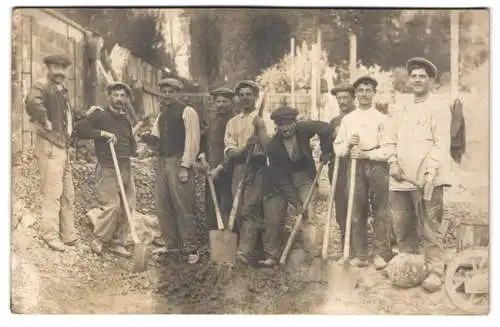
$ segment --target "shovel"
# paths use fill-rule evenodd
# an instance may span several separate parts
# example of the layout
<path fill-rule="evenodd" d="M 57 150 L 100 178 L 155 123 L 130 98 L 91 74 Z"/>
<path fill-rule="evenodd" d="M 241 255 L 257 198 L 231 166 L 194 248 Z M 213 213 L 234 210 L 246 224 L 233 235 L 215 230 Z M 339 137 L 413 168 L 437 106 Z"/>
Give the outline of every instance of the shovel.
<path fill-rule="evenodd" d="M 298 217 L 288 239 L 279 261 L 281 265 L 284 265 L 287 257 L 290 250 L 295 237 L 301 225 L 304 216 L 306 212 L 317 184 L 322 170 L 324 166 L 324 163 L 321 163 L 318 169 L 315 177 L 310 188 L 305 201 L 303 205 L 303 211 Z"/>
<path fill-rule="evenodd" d="M 231 263 L 234 259 L 234 250 L 235 246 L 231 246 L 228 242 L 234 242 L 232 239 L 232 233 L 224 231 L 224 226 L 214 183 L 212 176 L 207 173 L 207 179 L 209 186 L 210 192 L 214 206 L 217 222 L 218 230 L 210 230 L 209 233 L 210 255 L 211 260 L 217 263 Z M 202 161 L 203 166 L 210 167 L 204 157 Z"/>
<path fill-rule="evenodd" d="M 328 268 L 327 255 L 328 251 L 329 239 L 330 224 L 333 214 L 333 209 L 336 189 L 338 177 L 339 163 L 339 158 L 337 155 L 335 158 L 334 164 L 332 182 L 328 202 L 328 209 L 327 214 L 325 218 L 324 230 L 322 250 L 321 254 L 322 264 L 322 274 L 324 279 L 328 279 Z"/>
<path fill-rule="evenodd" d="M 351 226 L 353 205 L 356 173 L 357 159 L 351 159 L 349 183 L 349 188 L 348 207 L 346 221 L 343 258 L 339 261 L 342 267 L 337 266 L 334 273 L 335 287 L 337 291 L 349 291 L 354 288 L 357 281 L 357 277 L 350 273 L 350 265 L 349 254 L 350 256 Z"/>
<path fill-rule="evenodd" d="M 131 231 L 131 235 L 134 243 L 134 272 L 143 272 L 147 269 L 148 257 L 148 249 L 147 244 L 141 242 L 138 237 L 136 233 L 130 210 L 127 199 L 117 159 L 114 145 L 111 141 L 109 144 L 116 173 L 120 190 L 120 192 L 125 210 L 127 219 L 130 226 Z"/>

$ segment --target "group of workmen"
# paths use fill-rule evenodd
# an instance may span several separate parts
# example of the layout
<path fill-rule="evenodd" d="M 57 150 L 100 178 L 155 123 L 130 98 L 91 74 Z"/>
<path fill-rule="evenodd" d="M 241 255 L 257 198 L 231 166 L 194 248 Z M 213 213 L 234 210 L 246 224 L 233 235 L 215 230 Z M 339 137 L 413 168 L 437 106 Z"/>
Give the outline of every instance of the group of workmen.
<path fill-rule="evenodd" d="M 393 255 L 391 244 L 394 235 L 400 252 L 417 253 L 421 242 L 429 273 L 422 286 L 431 292 L 441 287 L 444 272 L 442 238 L 439 228 L 443 213 L 443 187 L 449 185 L 445 174 L 450 144 L 450 113 L 447 104 L 436 99 L 429 90 L 438 71 L 434 64 L 423 58 L 412 58 L 406 63 L 414 99 L 389 117 L 376 109 L 373 101 L 378 84 L 374 78 L 367 76 L 359 78 L 351 85 L 342 85 L 330 90 L 338 102 L 341 113 L 329 123 L 312 120 L 298 120 L 298 110 L 285 105 L 273 111 L 270 117 L 275 122 L 275 131 L 270 131 L 256 103 L 261 91 L 255 82 L 247 80 L 240 82 L 232 89 L 222 87 L 210 92 L 215 106 L 212 117 L 203 124 L 196 110 L 178 98 L 183 84 L 175 78 L 162 79 L 158 84 L 161 95 L 160 111 L 150 132 L 136 136 L 125 109 L 132 93 L 129 86 L 120 82 L 107 85 L 108 105 L 81 112 L 73 109 L 64 83 L 70 60 L 66 55 L 51 55 L 44 58 L 48 71 L 47 77 L 35 83 L 26 98 L 26 109 L 37 128 L 36 155 L 39 160 L 43 200 L 42 205 L 41 236 L 50 248 L 59 251 L 80 244 L 75 227 L 73 202 L 74 196 L 69 151 L 73 137 L 94 140 L 97 160 L 96 177 L 96 193 L 100 211 L 95 223 L 90 248 L 98 254 L 106 249 L 122 256 L 132 256 L 125 246 L 129 226 L 125 216 L 110 146 L 114 144 L 116 156 L 130 210 L 134 212 L 136 194 L 130 159 L 137 151 L 136 141 L 140 139 L 157 153 L 154 189 L 156 208 L 165 246 L 156 252 L 160 255 L 177 250 L 186 262 L 193 264 L 200 261 L 200 246 L 197 242 L 195 207 L 195 161 L 200 160 L 214 183 L 225 226 L 232 208 L 234 196 L 241 180 L 244 192 L 237 213 L 235 230 L 239 237 L 236 259 L 247 265 L 256 248 L 260 247 L 264 254 L 256 262 L 263 267 L 276 266 L 283 245 L 285 216 L 290 203 L 294 213 L 304 213 L 305 225 L 315 223 L 315 213 L 312 205 L 305 206 L 306 198 L 313 185 L 317 170 L 311 145 L 311 138 L 318 136 L 321 150 L 320 163 L 329 165 L 330 183 L 336 155 L 339 159 L 335 199 L 335 215 L 344 245 L 349 187 L 353 184 L 350 264 L 360 267 L 368 266 L 366 221 L 371 213 L 374 219 L 373 264 L 378 270 L 384 268 Z M 206 214 L 209 229 L 217 229 L 213 200 L 207 191 Z M 433 189 L 430 199 L 423 200 L 421 189 Z M 348 174 L 356 161 L 355 178 L 351 180 Z"/>

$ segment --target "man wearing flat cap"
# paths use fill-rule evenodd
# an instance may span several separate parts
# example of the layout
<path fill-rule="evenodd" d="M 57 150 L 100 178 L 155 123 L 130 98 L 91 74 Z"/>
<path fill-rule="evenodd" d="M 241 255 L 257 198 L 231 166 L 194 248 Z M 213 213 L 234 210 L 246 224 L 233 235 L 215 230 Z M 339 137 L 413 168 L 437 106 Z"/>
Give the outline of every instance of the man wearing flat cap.
<path fill-rule="evenodd" d="M 283 222 L 289 202 L 293 205 L 298 213 L 302 212 L 304 203 L 308 193 L 311 188 L 317 171 L 313 157 L 310 141 L 315 135 L 319 136 L 321 152 L 320 160 L 325 164 L 331 159 L 332 145 L 331 133 L 329 124 L 321 121 L 305 121 L 297 122 L 296 118 L 298 113 L 297 109 L 285 106 L 277 109 L 271 114 L 271 118 L 276 124 L 277 132 L 271 139 L 266 147 L 266 154 L 269 159 L 269 165 L 266 169 L 264 187 L 264 201 L 265 227 L 263 239 L 266 258 L 259 262 L 262 266 L 270 267 L 277 264 L 283 238 Z M 307 220 L 303 230 L 314 229 L 314 209 L 310 204 L 306 212 Z M 306 252 L 312 255 L 314 254 L 314 241 L 307 238 L 307 233 L 303 233 L 302 237 Z"/>
<path fill-rule="evenodd" d="M 419 241 L 423 241 L 424 254 L 429 274 L 421 286 L 430 292 L 435 291 L 441 287 L 444 271 L 442 236 L 439 227 L 443 217 L 443 199 L 444 187 L 450 186 L 447 165 L 450 159 L 450 113 L 449 106 L 446 102 L 435 97 L 430 91 L 431 84 L 438 72 L 436 66 L 426 59 L 422 58 L 411 58 L 406 65 L 413 91 L 413 101 L 398 110 L 394 116 L 391 138 L 387 140 L 391 150 L 388 160 L 390 172 L 390 187 L 389 204 L 393 221 L 394 230 L 400 252 L 417 253 Z M 407 181 L 408 178 L 423 187 L 424 192 L 415 185 Z"/>
<path fill-rule="evenodd" d="M 166 254 L 168 250 L 178 249 L 186 261 L 191 264 L 198 263 L 200 256 L 196 237 L 195 194 L 195 174 L 193 166 L 198 154 L 200 146 L 200 128 L 199 117 L 195 109 L 178 100 L 179 92 L 183 86 L 181 82 L 174 78 L 165 78 L 158 83 L 162 97 L 160 105 L 161 111 L 156 120 L 151 132 L 141 136 L 142 140 L 158 151 L 158 159 L 155 183 L 155 199 L 159 221 L 166 244 L 164 248 L 158 250 L 158 254 Z"/>
<path fill-rule="evenodd" d="M 206 130 L 202 138 L 201 142 L 199 159 L 205 158 L 210 166 L 206 167 L 214 180 L 215 189 L 224 224 L 226 227 L 232 204 L 232 193 L 231 189 L 232 177 L 232 166 L 224 159 L 224 138 L 226 127 L 228 122 L 234 115 L 233 105 L 234 92 L 230 89 L 223 87 L 210 91 L 215 106 L 215 110 L 210 112 L 210 116 L 206 125 Z M 218 229 L 213 200 L 211 196 L 208 183 L 206 183 L 206 211 L 208 230 L 214 230 Z"/>
<path fill-rule="evenodd" d="M 348 180 L 349 158 L 339 158 L 339 164 L 336 189 L 334 198 L 335 200 L 335 217 L 341 233 L 341 253 L 343 253 L 345 234 L 345 228 L 347 212 L 348 194 L 347 186 Z M 330 122 L 330 126 L 333 134 L 332 138 L 333 142 L 336 139 L 338 130 L 341 122 L 344 117 L 355 109 L 355 90 L 353 86 L 346 83 L 344 83 L 334 88 L 329 92 L 334 96 L 335 96 L 340 110 L 339 115 L 333 118 Z M 332 160 L 329 164 L 328 174 L 330 182 L 332 184 L 333 172 L 333 164 L 335 161 L 335 155 L 333 152 Z"/>
<path fill-rule="evenodd" d="M 387 117 L 376 109 L 373 104 L 373 99 L 378 83 L 373 77 L 365 76 L 356 80 L 353 84 L 358 102 L 358 107 L 342 119 L 334 144 L 335 154 L 341 157 L 351 158 L 350 164 L 357 159 L 354 186 L 354 192 L 352 218 L 352 236 L 353 248 L 355 257 L 351 261 L 352 265 L 362 267 L 367 265 L 367 231 L 366 227 L 370 204 L 372 205 L 374 216 L 374 257 L 373 262 L 376 269 L 383 269 L 391 258 L 392 254 L 390 243 L 389 215 L 387 207 L 389 178 L 387 164 L 388 153 L 383 142 L 386 133 Z"/>
<path fill-rule="evenodd" d="M 239 98 L 239 104 L 241 111 L 229 121 L 226 127 L 224 142 L 225 146 L 224 153 L 233 163 L 232 191 L 234 196 L 240 181 L 244 178 L 244 188 L 238 215 L 236 219 L 237 228 L 239 232 L 239 243 L 237 253 L 237 259 L 244 264 L 248 264 L 250 256 L 255 249 L 259 232 L 263 227 L 262 188 L 264 170 L 266 162 L 263 151 L 253 151 L 260 146 L 261 150 L 267 143 L 269 138 L 265 123 L 255 106 L 259 93 L 259 86 L 254 81 L 240 81 L 235 87 L 235 93 Z M 252 157 L 246 173 L 244 175 L 244 165 L 248 154 Z"/>
<path fill-rule="evenodd" d="M 42 192 L 42 207 L 40 229 L 41 237 L 51 249 L 58 251 L 65 251 L 65 245 L 76 245 L 78 240 L 74 218 L 74 192 L 69 153 L 69 149 L 73 136 L 74 120 L 85 115 L 73 109 L 68 91 L 64 84 L 71 61 L 67 55 L 56 54 L 47 56 L 43 59 L 47 68 L 47 76 L 35 82 L 32 86 L 25 100 L 26 111 L 35 126 L 37 136 L 34 151 L 39 163 Z"/>
<path fill-rule="evenodd" d="M 111 141 L 114 145 L 119 167 L 130 210 L 133 214 L 135 209 L 136 197 L 136 190 L 132 173 L 130 157 L 136 154 L 136 142 L 132 130 L 132 125 L 126 114 L 126 106 L 131 95 L 131 90 L 126 83 L 117 82 L 107 85 L 108 104 L 99 110 L 95 110 L 85 119 L 77 123 L 76 128 L 77 135 L 82 139 L 94 139 L 95 151 L 98 163 L 96 169 L 96 194 L 100 209 L 94 225 L 94 238 L 91 242 L 91 249 L 99 255 L 103 250 L 103 245 L 108 245 L 111 252 L 129 258 L 132 254 L 125 248 L 128 233 L 130 227 L 122 204 L 118 182 L 109 144 Z M 112 238 L 116 235 L 116 239 Z"/>

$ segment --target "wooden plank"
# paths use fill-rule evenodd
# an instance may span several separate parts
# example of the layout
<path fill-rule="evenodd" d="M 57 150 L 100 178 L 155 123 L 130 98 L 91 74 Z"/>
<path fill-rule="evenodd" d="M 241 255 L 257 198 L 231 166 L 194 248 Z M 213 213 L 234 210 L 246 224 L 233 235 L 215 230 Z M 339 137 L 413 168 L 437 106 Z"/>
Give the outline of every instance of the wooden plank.
<path fill-rule="evenodd" d="M 23 58 L 23 43 L 22 39 L 23 35 L 23 26 L 21 9 L 16 9 L 13 11 L 12 32 L 13 30 L 12 41 L 12 101 L 11 115 L 12 133 L 12 149 L 13 155 L 23 150 L 22 136 L 23 103 L 22 80 Z"/>
<path fill-rule="evenodd" d="M 26 73 L 31 73 L 31 64 L 32 58 L 31 51 L 32 43 L 31 24 L 32 18 L 29 16 L 23 16 L 22 19 L 22 57 L 23 61 L 22 66 L 22 71 Z"/>
<path fill-rule="evenodd" d="M 33 126 L 32 125 L 29 118 L 24 107 L 22 111 L 23 112 L 22 125 L 22 138 L 23 150 L 31 148 L 32 144 L 32 134 L 31 136 Z M 32 78 L 30 74 L 23 74 L 22 79 L 23 101 L 28 93 L 32 83 Z"/>

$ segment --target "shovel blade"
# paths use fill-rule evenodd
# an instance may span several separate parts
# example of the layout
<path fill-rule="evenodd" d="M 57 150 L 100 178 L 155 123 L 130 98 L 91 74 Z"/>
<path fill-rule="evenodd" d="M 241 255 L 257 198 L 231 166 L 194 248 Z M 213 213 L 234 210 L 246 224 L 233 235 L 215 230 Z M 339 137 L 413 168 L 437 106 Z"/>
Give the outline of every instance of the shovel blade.
<path fill-rule="evenodd" d="M 332 275 L 330 279 L 334 291 L 340 293 L 344 293 L 348 294 L 356 288 L 358 284 L 360 276 L 358 269 L 351 267 L 348 260 L 343 262 L 331 265 L 331 273 Z"/>
<path fill-rule="evenodd" d="M 216 230 L 209 231 L 210 254 L 210 258 L 213 262 L 221 264 L 234 264 L 236 259 L 237 243 L 237 234 L 228 231 Z"/>
<path fill-rule="evenodd" d="M 133 271 L 136 273 L 140 273 L 146 271 L 147 269 L 149 253 L 147 244 L 143 244 L 139 243 L 134 245 L 134 267 Z"/>

